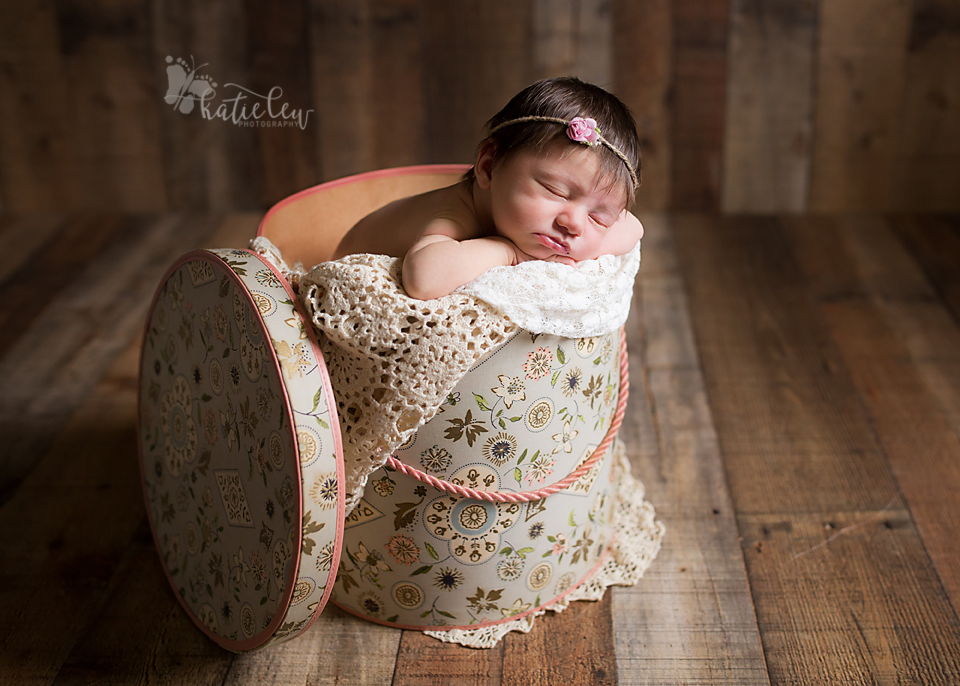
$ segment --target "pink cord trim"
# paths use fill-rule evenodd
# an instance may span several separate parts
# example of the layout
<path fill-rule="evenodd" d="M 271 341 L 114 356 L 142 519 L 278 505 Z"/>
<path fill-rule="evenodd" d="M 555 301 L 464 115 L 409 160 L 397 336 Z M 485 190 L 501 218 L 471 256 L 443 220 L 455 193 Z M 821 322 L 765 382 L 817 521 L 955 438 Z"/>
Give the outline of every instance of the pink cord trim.
<path fill-rule="evenodd" d="M 560 481 L 540 489 L 518 493 L 508 492 L 491 492 L 478 490 L 458 485 L 432 476 L 402 462 L 393 456 L 388 457 L 386 464 L 391 468 L 441 490 L 474 499 L 492 502 L 527 502 L 541 499 L 565 489 L 587 473 L 599 461 L 614 439 L 622 422 L 629 393 L 629 381 L 628 358 L 625 335 L 621 328 L 620 385 L 617 408 L 610 426 L 604 438 L 589 458 L 582 465 Z"/>

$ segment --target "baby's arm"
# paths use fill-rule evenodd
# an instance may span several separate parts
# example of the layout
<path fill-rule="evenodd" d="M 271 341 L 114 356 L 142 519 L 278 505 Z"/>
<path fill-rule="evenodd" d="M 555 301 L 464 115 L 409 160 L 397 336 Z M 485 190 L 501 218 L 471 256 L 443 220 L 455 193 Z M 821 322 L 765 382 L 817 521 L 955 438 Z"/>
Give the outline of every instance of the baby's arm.
<path fill-rule="evenodd" d="M 402 284 L 409 297 L 424 300 L 447 296 L 459 287 L 476 279 L 479 275 L 496 266 L 510 266 L 530 258 L 521 253 L 509 239 L 498 237 L 462 238 L 465 234 L 464 229 L 449 219 L 434 219 L 425 229 L 421 236 L 405 256 L 402 268 Z"/>
<path fill-rule="evenodd" d="M 601 244 L 600 254 L 617 255 L 623 255 L 629 253 L 643 236 L 643 228 L 641 223 L 631 212 L 624 210 L 618 219 L 608 230 Z"/>

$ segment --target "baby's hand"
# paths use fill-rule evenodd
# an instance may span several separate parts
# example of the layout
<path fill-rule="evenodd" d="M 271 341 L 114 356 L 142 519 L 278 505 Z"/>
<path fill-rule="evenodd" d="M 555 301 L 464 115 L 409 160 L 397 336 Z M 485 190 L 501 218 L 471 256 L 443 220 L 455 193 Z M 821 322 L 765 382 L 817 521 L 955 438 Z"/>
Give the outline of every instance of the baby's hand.
<path fill-rule="evenodd" d="M 541 260 L 524 252 L 511 241 L 507 239 L 502 239 L 509 243 L 515 254 L 516 258 L 514 262 L 514 266 L 523 262 L 532 261 L 543 261 L 554 262 L 564 264 L 571 266 L 576 266 L 577 262 L 568 256 L 558 255 L 552 255 L 549 257 Z"/>
<path fill-rule="evenodd" d="M 552 255 L 549 257 L 544 259 L 543 261 L 553 262 L 563 264 L 574 267 L 578 266 L 578 262 L 572 258 L 562 255 Z"/>

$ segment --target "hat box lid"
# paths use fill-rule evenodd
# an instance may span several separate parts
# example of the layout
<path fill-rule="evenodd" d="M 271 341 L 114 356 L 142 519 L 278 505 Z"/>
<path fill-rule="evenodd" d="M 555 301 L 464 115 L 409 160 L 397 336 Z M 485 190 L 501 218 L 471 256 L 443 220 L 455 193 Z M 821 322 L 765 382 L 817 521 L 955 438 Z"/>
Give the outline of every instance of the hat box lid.
<path fill-rule="evenodd" d="M 138 441 L 142 481 L 148 516 L 165 573 L 179 602 L 202 631 L 223 648 L 243 653 L 294 638 L 307 629 L 323 610 L 331 594 L 342 547 L 344 512 L 344 470 L 340 432 L 331 384 L 312 329 L 286 279 L 258 255 L 248 250 L 200 250 L 186 254 L 170 267 L 154 297 L 147 320 L 141 358 Z"/>

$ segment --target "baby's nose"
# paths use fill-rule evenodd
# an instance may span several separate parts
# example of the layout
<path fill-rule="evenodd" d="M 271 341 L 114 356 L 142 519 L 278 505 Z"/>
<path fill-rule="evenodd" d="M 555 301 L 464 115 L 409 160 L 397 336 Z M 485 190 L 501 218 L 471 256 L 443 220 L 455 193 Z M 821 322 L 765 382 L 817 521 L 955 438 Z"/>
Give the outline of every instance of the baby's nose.
<path fill-rule="evenodd" d="M 583 223 L 586 218 L 579 213 L 574 211 L 568 211 L 558 217 L 558 224 L 563 231 L 574 236 L 580 236 L 583 232 Z"/>

